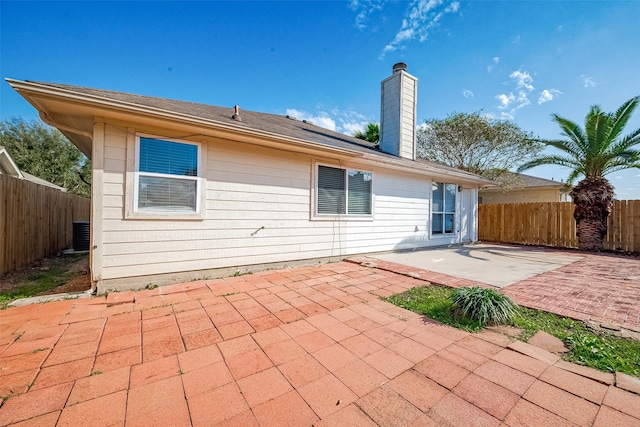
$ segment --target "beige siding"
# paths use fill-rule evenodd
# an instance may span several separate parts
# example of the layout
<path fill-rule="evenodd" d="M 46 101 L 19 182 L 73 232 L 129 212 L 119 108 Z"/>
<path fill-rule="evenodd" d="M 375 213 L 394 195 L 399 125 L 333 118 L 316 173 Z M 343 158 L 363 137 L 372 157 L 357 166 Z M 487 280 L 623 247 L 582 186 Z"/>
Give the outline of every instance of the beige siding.
<path fill-rule="evenodd" d="M 102 217 L 101 254 L 101 281 L 138 276 L 143 281 L 145 276 L 193 271 L 196 278 L 196 271 L 347 255 L 447 243 L 451 240 L 429 239 L 429 225 L 430 181 L 424 177 L 396 172 L 386 169 L 373 169 L 374 217 L 336 221 L 313 218 L 311 201 L 314 161 L 328 161 L 306 155 L 215 139 L 202 140 L 202 149 L 206 150 L 204 217 L 200 220 L 160 219 L 149 220 L 128 218 L 125 214 L 126 199 L 133 193 L 127 186 L 127 157 L 135 155 L 127 146 L 127 129 L 106 125 L 105 130 L 104 161 L 102 198 L 93 202 L 99 204 Z M 155 133 L 162 137 L 161 131 Z"/>
<path fill-rule="evenodd" d="M 507 192 L 495 191 L 481 191 L 479 194 L 482 199 L 483 204 L 521 203 L 544 202 L 561 202 L 561 194 L 558 188 L 541 188 L 539 189 L 528 189 L 512 190 Z"/>

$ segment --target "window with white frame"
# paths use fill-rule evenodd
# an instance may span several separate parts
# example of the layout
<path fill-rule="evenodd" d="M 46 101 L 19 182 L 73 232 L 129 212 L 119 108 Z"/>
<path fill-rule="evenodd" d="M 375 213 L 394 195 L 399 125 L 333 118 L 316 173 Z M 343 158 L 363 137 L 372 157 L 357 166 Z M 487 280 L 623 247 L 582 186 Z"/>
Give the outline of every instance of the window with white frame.
<path fill-rule="evenodd" d="M 455 232 L 455 221 L 456 201 L 457 185 L 448 183 L 432 182 L 432 234 L 450 234 Z"/>
<path fill-rule="evenodd" d="M 198 213 L 200 209 L 200 144 L 192 142 L 178 141 L 139 136 L 136 139 L 136 165 L 135 180 L 134 211 L 145 213 L 165 212 L 176 213 Z"/>
<path fill-rule="evenodd" d="M 372 215 L 372 173 L 369 172 L 318 165 L 317 172 L 317 192 L 316 209 L 318 215 Z"/>

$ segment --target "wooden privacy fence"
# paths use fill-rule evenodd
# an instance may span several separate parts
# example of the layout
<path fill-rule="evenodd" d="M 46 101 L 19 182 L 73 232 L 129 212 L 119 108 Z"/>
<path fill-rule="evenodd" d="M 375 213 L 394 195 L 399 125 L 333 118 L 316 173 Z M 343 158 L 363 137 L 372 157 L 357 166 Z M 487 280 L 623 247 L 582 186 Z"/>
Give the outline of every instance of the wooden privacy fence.
<path fill-rule="evenodd" d="M 479 205 L 479 240 L 498 242 L 573 248 L 577 248 L 576 225 L 573 215 L 575 205 L 571 202 L 551 202 L 547 203 L 489 204 Z M 605 249 L 635 252 L 640 252 L 640 200 L 616 200 L 608 221 L 608 233 L 604 240 Z"/>
<path fill-rule="evenodd" d="M 6 273 L 58 252 L 72 246 L 73 228 L 73 221 L 90 220 L 90 200 L 49 187 L 5 175 L 0 175 L 0 274 Z"/>

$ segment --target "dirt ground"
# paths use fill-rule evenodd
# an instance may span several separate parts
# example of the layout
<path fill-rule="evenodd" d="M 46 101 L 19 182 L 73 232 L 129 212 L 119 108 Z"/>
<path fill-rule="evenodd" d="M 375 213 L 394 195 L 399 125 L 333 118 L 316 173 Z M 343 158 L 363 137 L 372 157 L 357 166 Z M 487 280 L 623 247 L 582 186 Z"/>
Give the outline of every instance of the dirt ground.
<path fill-rule="evenodd" d="M 66 269 L 72 277 L 63 284 L 40 293 L 37 295 L 48 295 L 61 293 L 80 292 L 85 291 L 91 288 L 89 272 L 89 266 L 88 255 L 67 264 Z M 56 257 L 52 258 L 46 258 L 25 268 L 0 277 L 0 293 L 18 286 L 25 281 L 28 276 L 39 271 L 45 271 L 51 269 L 53 265 L 65 264 L 63 257 Z"/>

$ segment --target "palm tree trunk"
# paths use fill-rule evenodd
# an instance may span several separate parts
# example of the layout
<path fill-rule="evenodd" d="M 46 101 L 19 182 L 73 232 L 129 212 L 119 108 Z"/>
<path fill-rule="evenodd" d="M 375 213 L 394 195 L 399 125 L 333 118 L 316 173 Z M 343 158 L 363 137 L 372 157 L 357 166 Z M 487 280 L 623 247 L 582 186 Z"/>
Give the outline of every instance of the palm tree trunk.
<path fill-rule="evenodd" d="M 598 219 L 588 218 L 583 218 L 582 220 L 577 222 L 577 233 L 579 249 L 587 251 L 601 251 L 603 248 L 603 239 L 606 235 L 607 229 L 606 225 L 603 227 L 602 221 Z"/>
<path fill-rule="evenodd" d="M 571 194 L 575 207 L 574 217 L 577 225 L 577 233 L 579 249 L 590 251 L 599 251 L 603 250 L 603 240 L 607 232 L 607 224 L 608 218 L 613 202 L 614 190 L 610 183 L 604 177 L 587 177 L 574 187 Z"/>

